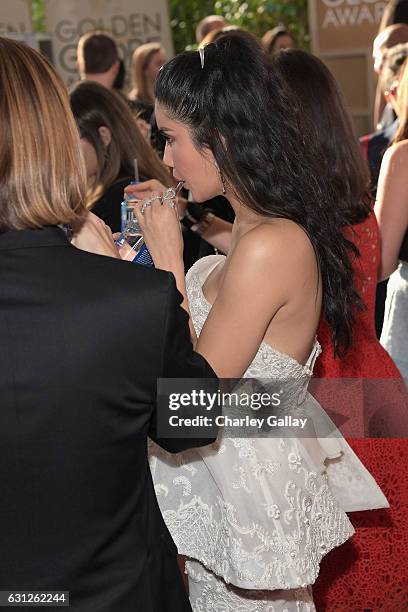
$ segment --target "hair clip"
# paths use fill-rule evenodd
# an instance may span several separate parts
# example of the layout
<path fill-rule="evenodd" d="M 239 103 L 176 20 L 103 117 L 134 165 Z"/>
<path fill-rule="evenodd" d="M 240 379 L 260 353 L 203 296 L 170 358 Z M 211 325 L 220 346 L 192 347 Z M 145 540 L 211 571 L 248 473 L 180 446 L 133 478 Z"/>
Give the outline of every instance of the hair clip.
<path fill-rule="evenodd" d="M 198 51 L 199 51 L 200 58 L 201 64 L 201 69 L 205 68 L 204 67 L 205 53 L 205 47 L 203 46 L 201 46 Z"/>

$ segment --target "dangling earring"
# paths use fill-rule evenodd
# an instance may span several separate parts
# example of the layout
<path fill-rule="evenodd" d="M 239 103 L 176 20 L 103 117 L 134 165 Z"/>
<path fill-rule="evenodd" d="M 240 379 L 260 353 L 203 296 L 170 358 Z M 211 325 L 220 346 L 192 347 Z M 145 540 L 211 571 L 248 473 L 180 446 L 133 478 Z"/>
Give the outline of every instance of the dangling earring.
<path fill-rule="evenodd" d="M 222 184 L 222 192 L 225 196 L 226 193 L 226 190 L 225 181 L 222 173 L 216 161 L 215 164 L 215 165 L 219 174 L 220 180 Z"/>
<path fill-rule="evenodd" d="M 222 192 L 225 196 L 226 193 L 226 190 L 224 178 L 220 170 L 220 177 L 222 185 Z"/>

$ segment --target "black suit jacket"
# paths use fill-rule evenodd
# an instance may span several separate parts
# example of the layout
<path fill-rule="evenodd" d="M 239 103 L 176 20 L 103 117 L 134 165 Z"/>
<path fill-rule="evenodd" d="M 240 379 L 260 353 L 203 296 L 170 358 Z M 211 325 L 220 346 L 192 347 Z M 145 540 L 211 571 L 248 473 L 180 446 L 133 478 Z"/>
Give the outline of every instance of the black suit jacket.
<path fill-rule="evenodd" d="M 50 227 L 39 230 L 8 231 L 0 236 L 0 590 L 70 590 L 71 609 L 89 612 L 176 612 L 190 609 L 176 562 L 176 548 L 164 523 L 157 504 L 147 460 L 147 436 L 155 437 L 156 377 L 214 377 L 214 373 L 202 357 L 193 352 L 185 313 L 180 306 L 181 298 L 171 274 L 81 251 L 69 244 L 60 228 Z M 172 452 L 213 440 L 157 440 Z"/>

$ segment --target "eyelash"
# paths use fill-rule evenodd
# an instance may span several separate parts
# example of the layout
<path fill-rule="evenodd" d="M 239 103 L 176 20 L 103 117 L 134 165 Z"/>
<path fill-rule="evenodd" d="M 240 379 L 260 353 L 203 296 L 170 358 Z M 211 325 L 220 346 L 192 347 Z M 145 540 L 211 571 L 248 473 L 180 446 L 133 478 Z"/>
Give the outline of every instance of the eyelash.
<path fill-rule="evenodd" d="M 163 133 L 162 134 L 162 135 L 166 141 L 167 145 L 168 143 L 170 147 L 171 145 L 174 141 L 174 139 L 167 135 Z"/>

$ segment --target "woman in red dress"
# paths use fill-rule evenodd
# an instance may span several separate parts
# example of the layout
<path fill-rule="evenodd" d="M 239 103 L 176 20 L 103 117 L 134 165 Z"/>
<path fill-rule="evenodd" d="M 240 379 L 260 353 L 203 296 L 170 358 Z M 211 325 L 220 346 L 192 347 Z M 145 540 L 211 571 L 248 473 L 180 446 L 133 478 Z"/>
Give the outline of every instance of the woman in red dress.
<path fill-rule="evenodd" d="M 314 599 L 318 611 L 360 612 L 365 611 L 399 612 L 406 608 L 408 599 L 408 442 L 405 438 L 346 438 L 350 445 L 378 483 L 390 503 L 389 509 L 350 513 L 349 516 L 356 530 L 355 536 L 341 547 L 333 550 L 322 561 L 319 576 L 313 588 Z M 353 239 L 361 254 L 354 267 L 356 285 L 368 309 L 356 315 L 353 345 L 344 358 L 335 358 L 327 324 L 323 320 L 317 334 L 324 349 L 315 366 L 315 376 L 322 378 L 355 378 L 364 379 L 364 385 L 372 385 L 372 394 L 381 387 L 396 401 L 395 396 L 402 395 L 401 402 L 404 402 L 402 382 L 398 369 L 376 337 L 374 317 L 376 287 L 380 257 L 379 232 L 375 215 L 371 212 L 369 217 L 360 224 L 353 227 Z M 403 408 L 407 412 L 406 398 Z"/>
<path fill-rule="evenodd" d="M 348 207 L 350 226 L 344 229 L 348 238 L 360 253 L 353 263 L 355 286 L 366 307 L 355 313 L 352 345 L 345 356 L 336 355 L 327 321 L 322 321 L 318 331 L 318 338 L 323 350 L 314 367 L 314 377 L 327 379 L 360 379 L 364 400 L 364 409 L 371 408 L 371 414 L 367 414 L 367 429 L 362 435 L 375 435 L 376 423 L 375 410 L 389 409 L 389 428 L 395 436 L 396 423 L 393 417 L 407 418 L 408 412 L 407 399 L 399 371 L 377 339 L 374 318 L 375 297 L 380 259 L 380 246 L 377 222 L 365 194 L 369 181 L 367 171 L 351 126 L 351 121 L 335 81 L 319 60 L 299 51 L 280 52 L 272 61 L 293 95 L 295 109 L 308 114 L 312 132 L 306 135 L 316 151 L 316 159 L 335 188 L 344 190 L 344 205 Z M 390 503 L 390 509 L 349 514 L 357 533 L 342 546 L 333 550 L 322 560 L 320 574 L 313 588 L 315 604 L 318 612 L 361 612 L 366 611 L 399 612 L 407 607 L 408 597 L 408 440 L 400 438 L 358 437 L 351 431 L 348 442 L 378 483 Z M 399 422 L 398 427 L 404 428 L 404 423 Z M 360 190 L 360 198 L 354 198 Z"/>

